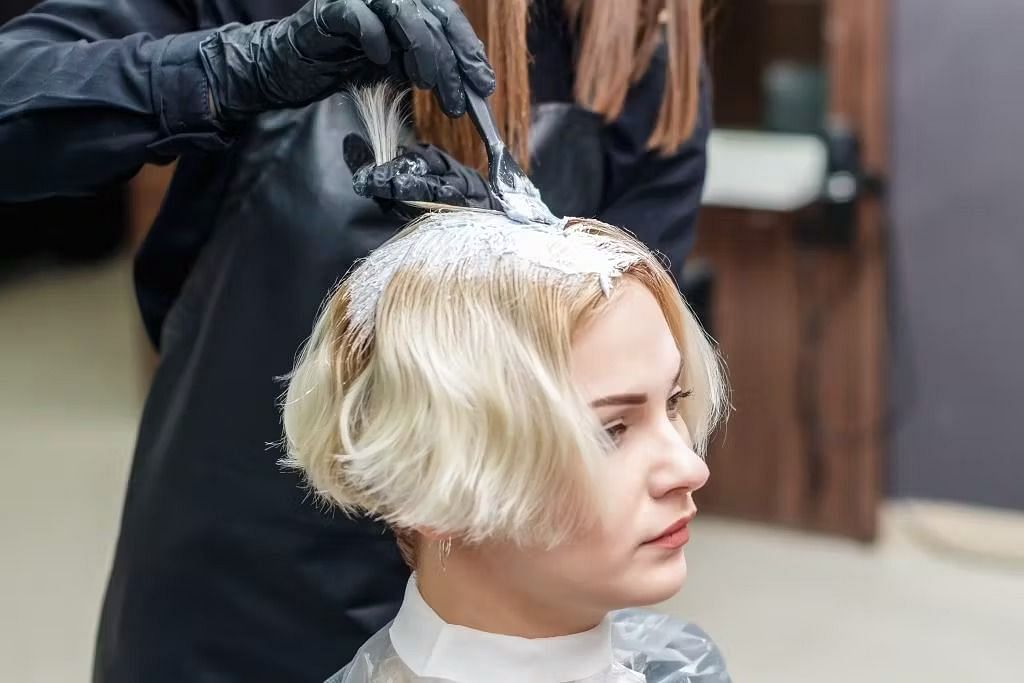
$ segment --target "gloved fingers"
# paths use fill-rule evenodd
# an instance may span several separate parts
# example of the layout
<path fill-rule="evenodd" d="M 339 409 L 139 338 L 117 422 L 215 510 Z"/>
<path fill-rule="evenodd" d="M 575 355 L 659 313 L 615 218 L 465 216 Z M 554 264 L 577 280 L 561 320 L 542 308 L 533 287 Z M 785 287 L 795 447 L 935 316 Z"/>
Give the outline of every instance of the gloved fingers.
<path fill-rule="evenodd" d="M 462 165 L 440 149 L 431 145 L 412 144 L 393 160 L 378 166 L 365 165 L 353 174 L 353 187 L 358 195 L 380 199 L 404 201 L 421 201 L 491 209 L 499 208 L 484 177 L 475 170 Z M 352 134 L 343 143 L 347 162 L 351 156 L 354 162 L 364 141 Z"/>
<path fill-rule="evenodd" d="M 436 202 L 454 206 L 466 207 L 470 205 L 465 195 L 458 191 L 458 189 L 450 185 L 445 184 L 438 187 L 436 193 Z"/>
<path fill-rule="evenodd" d="M 426 159 L 416 152 L 407 152 L 378 167 L 383 174 L 390 178 L 398 175 L 409 174 L 421 176 L 432 174 L 429 165 Z"/>
<path fill-rule="evenodd" d="M 439 148 L 428 144 L 415 144 L 410 149 L 424 159 L 430 174 L 444 177 L 446 183 L 454 188 L 468 199 L 472 205 L 479 206 L 489 203 L 490 191 L 488 181 L 478 172 L 472 168 L 465 166 Z"/>
<path fill-rule="evenodd" d="M 440 20 L 422 6 L 419 0 L 371 0 L 370 7 L 381 17 L 393 40 L 403 50 L 403 64 L 408 78 L 416 87 L 434 90 L 442 110 L 451 117 L 461 116 L 465 111 L 465 98 L 455 55 Z"/>
<path fill-rule="evenodd" d="M 487 60 L 483 45 L 474 32 L 468 20 L 454 0 L 312 0 L 313 26 L 301 26 L 295 31 L 294 40 L 299 54 L 313 60 L 327 60 L 356 47 L 372 63 L 382 67 L 400 62 L 405 77 L 416 87 L 433 90 L 442 110 L 451 117 L 462 116 L 466 110 L 464 79 L 483 95 L 489 95 L 495 88 L 494 73 Z"/>
<path fill-rule="evenodd" d="M 392 198 L 401 201 L 430 201 L 430 189 L 427 182 L 426 177 L 409 174 L 402 174 L 392 178 L 390 182 L 390 193 Z"/>
<path fill-rule="evenodd" d="M 314 20 L 320 35 L 331 38 L 345 38 L 355 42 L 370 61 L 378 65 L 386 65 L 391 59 L 391 45 L 385 25 L 374 11 L 362 1 L 356 2 L 349 0 L 314 0 Z M 308 55 L 315 58 L 319 55 Z"/>
<path fill-rule="evenodd" d="M 445 31 L 441 20 L 429 11 L 422 10 L 422 24 L 428 40 L 433 47 L 426 55 L 422 49 L 413 49 L 406 53 L 423 62 L 418 68 L 424 83 L 433 89 L 442 110 L 450 117 L 457 118 L 466 112 L 466 100 L 462 77 L 454 50 Z M 429 69 L 430 77 L 425 77 L 425 69 Z"/>
<path fill-rule="evenodd" d="M 394 42 L 406 53 L 405 62 L 408 76 L 415 86 L 430 90 L 436 83 L 436 65 L 433 54 L 440 46 L 435 44 L 435 40 L 429 29 L 425 13 L 421 11 L 418 0 L 370 0 L 369 7 L 381 18 Z"/>
<path fill-rule="evenodd" d="M 457 206 L 468 206 L 467 198 L 459 191 L 457 186 L 450 185 L 445 178 L 429 174 L 422 175 L 411 172 L 395 173 L 393 168 L 385 169 L 381 167 L 362 169 L 354 179 L 354 187 L 360 195 L 377 199 L 407 202 L 413 201 L 441 203 Z"/>
<path fill-rule="evenodd" d="M 448 155 L 435 146 L 430 144 L 414 143 L 402 149 L 402 156 L 411 155 L 415 154 L 422 159 L 426 166 L 428 173 L 436 175 L 442 175 L 450 173 L 457 163 Z"/>
<path fill-rule="evenodd" d="M 391 182 L 392 194 L 395 199 L 401 201 L 414 201 L 440 203 L 458 206 L 467 206 L 467 200 L 456 188 L 448 184 L 446 179 L 431 175 L 419 176 L 408 174 L 395 176 Z"/>
<path fill-rule="evenodd" d="M 437 82 L 434 88 L 435 96 L 445 114 L 453 118 L 457 118 L 465 114 L 467 105 L 463 82 L 454 52 L 449 48 L 440 50 L 436 53 L 437 65 Z M 443 44 L 447 45 L 446 39 Z"/>
<path fill-rule="evenodd" d="M 408 180 L 400 180 L 396 186 L 396 179 L 422 177 L 428 174 L 428 170 L 425 161 L 418 155 L 413 153 L 400 156 L 384 164 L 361 169 L 353 178 L 353 186 L 356 192 L 362 196 L 390 199 L 402 199 L 395 195 L 396 191 L 403 191 L 403 183 L 408 183 Z"/>
<path fill-rule="evenodd" d="M 365 166 L 355 171 L 352 175 L 354 192 L 359 196 L 367 198 L 371 198 L 374 196 L 369 187 L 369 177 L 372 166 Z"/>
<path fill-rule="evenodd" d="M 482 95 L 487 96 L 493 93 L 496 83 L 494 71 L 488 61 L 484 46 L 455 0 L 423 0 L 424 6 L 440 21 L 456 60 L 458 69 L 463 77 Z"/>
<path fill-rule="evenodd" d="M 423 161 L 427 170 L 426 175 L 436 176 L 443 179 L 445 185 L 452 188 L 465 202 L 457 205 L 466 205 L 478 208 L 499 208 L 491 192 L 487 180 L 474 169 L 466 167 L 439 148 L 428 144 L 413 144 L 405 149 L 405 154 L 414 155 Z M 449 203 L 444 198 L 438 197 L 442 201 Z"/>

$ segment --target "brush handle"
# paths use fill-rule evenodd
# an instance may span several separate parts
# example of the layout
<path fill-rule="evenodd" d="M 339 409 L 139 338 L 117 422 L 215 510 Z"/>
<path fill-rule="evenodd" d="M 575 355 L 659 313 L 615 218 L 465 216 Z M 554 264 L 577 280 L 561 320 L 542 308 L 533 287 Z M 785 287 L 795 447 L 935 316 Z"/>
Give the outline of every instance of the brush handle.
<path fill-rule="evenodd" d="M 483 141 L 487 151 L 489 165 L 494 166 L 495 158 L 505 146 L 499 132 L 491 109 L 486 99 L 475 90 L 470 83 L 464 82 L 465 88 L 468 113 Z"/>
<path fill-rule="evenodd" d="M 505 214 L 518 222 L 536 222 L 554 224 L 557 220 L 540 198 L 540 193 L 520 166 L 515 161 L 500 135 L 492 112 L 485 98 L 475 91 L 470 83 L 465 83 L 468 113 L 485 144 L 488 157 L 489 183 L 494 196 L 498 198 Z"/>

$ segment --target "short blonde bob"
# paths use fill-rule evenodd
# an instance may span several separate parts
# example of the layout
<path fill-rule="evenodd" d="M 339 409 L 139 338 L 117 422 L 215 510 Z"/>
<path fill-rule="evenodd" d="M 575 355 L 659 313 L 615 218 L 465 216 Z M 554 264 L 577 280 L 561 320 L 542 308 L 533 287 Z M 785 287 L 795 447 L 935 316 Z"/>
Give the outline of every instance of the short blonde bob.
<path fill-rule="evenodd" d="M 397 267 L 376 300 L 370 333 L 355 320 L 353 284 L 366 283 L 364 269 L 377 267 L 372 254 L 332 292 L 291 374 L 283 411 L 288 465 L 300 469 L 316 493 L 349 514 L 362 513 L 381 519 L 400 532 L 425 531 L 470 542 L 508 540 L 525 544 L 557 544 L 600 510 L 594 466 L 610 446 L 595 416 L 572 381 L 570 358 L 573 335 L 616 297 L 597 276 L 546 272 L 542 277 L 525 261 L 496 254 L 484 270 L 453 262 L 441 268 L 415 262 Z M 680 409 L 698 452 L 704 454 L 711 431 L 725 412 L 726 395 L 719 357 L 657 257 L 628 233 L 595 220 L 570 219 L 563 229 L 577 232 L 616 258 L 629 255 L 619 277 L 638 281 L 655 296 L 684 358 L 683 388 L 693 392 Z M 459 214 L 474 221 L 472 211 L 431 213 L 415 221 L 388 243 L 392 247 Z"/>

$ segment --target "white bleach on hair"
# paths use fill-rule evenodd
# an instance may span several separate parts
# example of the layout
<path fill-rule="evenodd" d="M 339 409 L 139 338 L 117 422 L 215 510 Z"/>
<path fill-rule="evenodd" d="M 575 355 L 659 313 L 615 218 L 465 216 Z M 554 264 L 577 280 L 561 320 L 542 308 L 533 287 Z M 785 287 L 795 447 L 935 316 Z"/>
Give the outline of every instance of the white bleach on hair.
<path fill-rule="evenodd" d="M 599 235 L 567 225 L 566 219 L 554 225 L 518 223 L 500 213 L 463 210 L 456 212 L 437 212 L 411 232 L 393 239 L 372 253 L 358 265 L 349 278 L 350 322 L 361 331 L 360 337 L 363 341 L 371 335 L 378 303 L 391 280 L 400 269 L 451 271 L 462 281 L 487 278 L 505 260 L 515 260 L 521 271 L 537 278 L 596 277 L 606 296 L 610 295 L 613 281 L 637 259 L 636 254 Z"/>
<path fill-rule="evenodd" d="M 399 88 L 389 81 L 384 81 L 373 85 L 357 87 L 349 90 L 348 94 L 352 99 L 358 116 L 365 129 L 367 141 L 374 153 L 374 165 L 381 165 L 397 157 L 406 130 L 408 118 L 402 104 L 406 101 L 408 90 Z"/>

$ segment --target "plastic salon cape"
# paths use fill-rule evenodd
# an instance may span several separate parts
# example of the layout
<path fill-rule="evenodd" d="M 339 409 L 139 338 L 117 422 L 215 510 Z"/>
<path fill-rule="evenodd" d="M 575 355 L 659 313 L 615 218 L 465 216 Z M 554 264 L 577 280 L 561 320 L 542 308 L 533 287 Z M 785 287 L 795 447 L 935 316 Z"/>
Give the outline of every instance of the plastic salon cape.
<path fill-rule="evenodd" d="M 725 664 L 717 647 L 701 629 L 673 618 L 640 609 L 625 610 L 608 615 L 597 627 L 582 633 L 552 638 L 530 639 L 494 634 L 446 623 L 421 596 L 414 576 L 407 582 L 403 601 L 395 619 L 366 642 L 347 666 L 329 679 L 327 683 L 600 683 L 731 683 Z"/>
<path fill-rule="evenodd" d="M 520 683 L 732 683 L 719 650 L 706 634 L 696 626 L 662 615 L 642 610 L 627 610 L 613 614 L 611 621 L 611 638 L 614 661 L 598 673 L 572 681 L 518 677 Z M 426 683 L 430 682 L 477 683 L 497 683 L 497 673 L 482 674 L 477 680 L 417 676 L 397 653 L 391 639 L 388 627 L 380 631 L 361 648 L 352 662 L 330 679 L 326 683 Z"/>

